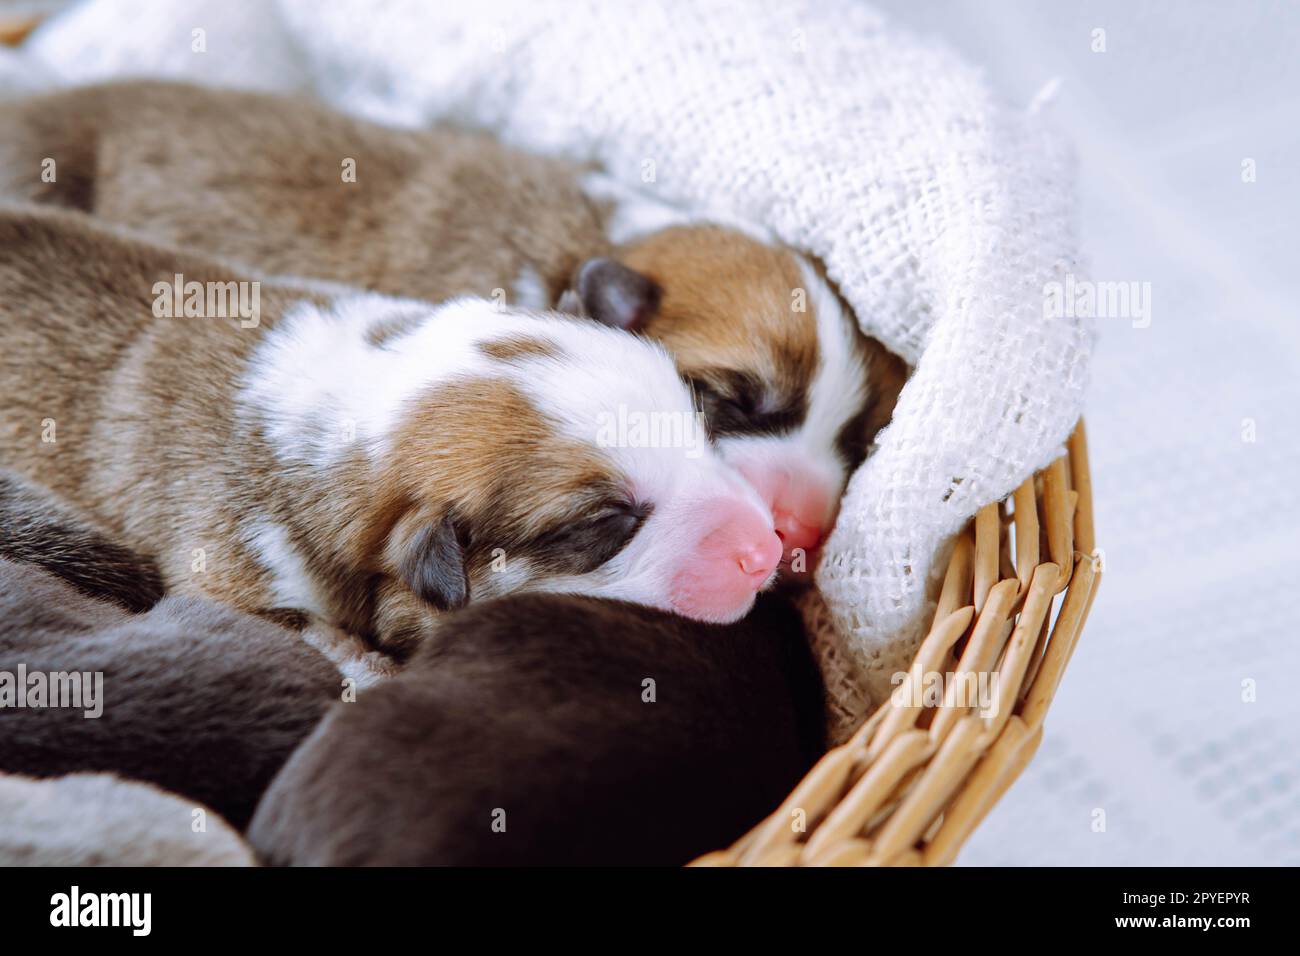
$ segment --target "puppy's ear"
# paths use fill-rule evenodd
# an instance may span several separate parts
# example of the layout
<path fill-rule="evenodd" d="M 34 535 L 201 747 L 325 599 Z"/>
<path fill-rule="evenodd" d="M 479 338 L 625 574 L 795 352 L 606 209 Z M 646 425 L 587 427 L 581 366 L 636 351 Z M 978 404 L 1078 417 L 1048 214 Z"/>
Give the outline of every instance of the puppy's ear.
<path fill-rule="evenodd" d="M 452 610 L 463 606 L 469 601 L 469 587 L 462 536 L 453 517 L 448 513 L 436 522 L 424 525 L 412 534 L 399 567 L 399 573 L 417 596 L 440 610 Z"/>
<path fill-rule="evenodd" d="M 662 295 L 660 286 L 649 278 L 611 259 L 598 257 L 586 261 L 579 267 L 574 285 L 574 289 L 586 315 L 605 325 L 630 331 L 639 331 L 658 309 Z"/>

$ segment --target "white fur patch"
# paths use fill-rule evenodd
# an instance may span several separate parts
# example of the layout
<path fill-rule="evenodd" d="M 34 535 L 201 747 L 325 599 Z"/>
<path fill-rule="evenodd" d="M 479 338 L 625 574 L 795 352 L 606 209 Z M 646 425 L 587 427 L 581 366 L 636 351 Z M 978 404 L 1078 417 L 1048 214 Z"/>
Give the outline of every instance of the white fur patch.
<path fill-rule="evenodd" d="M 836 439 L 841 429 L 862 407 L 867 398 L 866 371 L 852 317 L 846 313 L 832 290 L 807 261 L 800 258 L 799 263 L 816 323 L 819 351 L 819 363 L 808 393 L 808 413 L 799 433 L 807 448 L 835 451 Z"/>
<path fill-rule="evenodd" d="M 473 588 L 475 601 L 503 596 L 527 590 L 530 583 L 536 575 L 534 568 L 525 559 L 503 555 L 499 569 L 490 565 L 487 573 L 479 580 L 475 580 Z"/>
<path fill-rule="evenodd" d="M 408 403 L 429 387 L 457 375 L 482 371 L 485 361 L 474 345 L 502 323 L 492 319 L 493 305 L 483 300 L 454 300 L 440 307 L 369 293 L 357 293 L 335 299 L 323 307 L 307 300 L 292 306 L 272 328 L 250 358 L 238 399 L 244 419 L 260 423 L 279 458 L 326 468 L 360 444 L 372 459 L 381 456 Z M 425 317 L 417 327 L 381 345 L 371 344 L 367 334 L 380 323 L 413 313 Z"/>
<path fill-rule="evenodd" d="M 355 688 L 362 689 L 373 686 L 396 674 L 397 666 L 391 658 L 368 647 L 358 638 L 330 625 L 317 623 L 302 631 L 302 639 L 335 665 L 341 677 L 352 680 Z"/>
<path fill-rule="evenodd" d="M 245 530 L 245 539 L 258 563 L 270 574 L 272 601 L 270 607 L 305 611 L 320 617 L 325 617 L 327 609 L 302 558 L 290 541 L 287 530 L 281 525 L 264 518 L 249 523 Z"/>

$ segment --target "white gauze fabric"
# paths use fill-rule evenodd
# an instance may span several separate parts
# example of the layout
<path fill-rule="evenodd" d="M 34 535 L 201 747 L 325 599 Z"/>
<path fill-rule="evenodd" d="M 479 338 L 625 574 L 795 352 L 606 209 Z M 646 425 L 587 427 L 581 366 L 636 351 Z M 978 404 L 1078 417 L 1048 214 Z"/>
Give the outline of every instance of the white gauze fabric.
<path fill-rule="evenodd" d="M 158 54 L 160 70 L 201 80 L 272 87 L 298 85 L 300 69 L 326 101 L 374 119 L 418 126 L 445 120 L 486 129 L 528 149 L 599 162 L 617 179 L 694 212 L 760 223 L 785 242 L 821 259 L 865 330 L 916 367 L 875 453 L 853 476 L 806 609 L 826 678 L 837 738 L 889 692 L 891 675 L 906 668 L 922 635 L 948 543 L 982 505 L 1000 498 L 1058 454 L 1081 409 L 1093 332 L 1085 320 L 1044 317 L 1044 285 L 1077 270 L 1070 151 L 1039 116 L 997 103 L 978 73 L 945 47 L 890 27 L 875 10 L 854 0 L 793 0 L 779 5 L 737 0 L 663 0 L 629 5 L 565 0 L 478 0 L 471 4 L 430 4 L 413 0 L 278 0 L 280 38 L 271 11 L 259 3 L 158 3 L 142 4 L 166 12 L 156 27 L 134 20 L 129 65 L 111 58 L 112 33 L 59 38 L 57 21 L 38 40 L 52 68 L 78 50 L 76 75 L 153 72 L 142 30 L 187 43 L 190 24 L 206 27 L 208 48 L 230 48 L 241 31 L 273 50 L 284 40 L 296 50 L 291 67 L 262 61 L 234 73 L 213 57 Z"/>

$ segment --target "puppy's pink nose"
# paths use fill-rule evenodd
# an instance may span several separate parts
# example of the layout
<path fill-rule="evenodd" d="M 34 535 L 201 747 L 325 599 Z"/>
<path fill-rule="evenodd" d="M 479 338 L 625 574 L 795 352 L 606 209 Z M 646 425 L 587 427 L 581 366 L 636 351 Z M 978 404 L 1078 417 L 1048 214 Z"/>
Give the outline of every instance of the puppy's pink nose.
<path fill-rule="evenodd" d="M 775 530 L 783 545 L 783 572 L 797 578 L 812 573 L 817 563 L 817 551 L 824 543 L 834 521 L 838 477 L 831 469 L 817 467 L 788 453 L 766 457 L 759 456 L 738 463 L 738 468 L 771 510 Z"/>
<path fill-rule="evenodd" d="M 775 530 L 782 542 L 786 558 L 789 559 L 793 552 L 800 551 L 808 554 L 816 550 L 821 544 L 827 530 L 821 523 L 819 518 L 811 520 L 778 508 L 774 510 Z"/>
<path fill-rule="evenodd" d="M 777 534 L 767 533 L 763 535 L 759 543 L 742 548 L 737 557 L 741 570 L 745 575 L 758 578 L 757 586 L 760 586 L 778 565 L 782 555 L 782 545 L 778 530 Z"/>
<path fill-rule="evenodd" d="M 670 597 L 674 609 L 687 616 L 706 621 L 725 622 L 736 620 L 752 607 L 755 596 L 768 582 L 779 565 L 782 553 L 781 541 L 772 528 L 768 514 L 752 499 L 741 496 L 733 499 L 718 499 L 705 503 L 700 512 L 707 524 L 695 547 L 688 552 L 672 581 Z"/>

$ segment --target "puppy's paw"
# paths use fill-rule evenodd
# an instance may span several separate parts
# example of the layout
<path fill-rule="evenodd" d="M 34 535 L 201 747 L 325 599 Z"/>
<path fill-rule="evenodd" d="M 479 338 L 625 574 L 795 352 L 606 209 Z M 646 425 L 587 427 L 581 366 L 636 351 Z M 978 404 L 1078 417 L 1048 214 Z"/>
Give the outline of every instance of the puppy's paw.
<path fill-rule="evenodd" d="M 360 638 L 332 625 L 315 621 L 301 632 L 303 639 L 320 652 L 337 667 L 342 676 L 352 679 L 358 688 L 368 687 L 396 674 L 399 668 L 395 659 L 371 648 Z"/>

